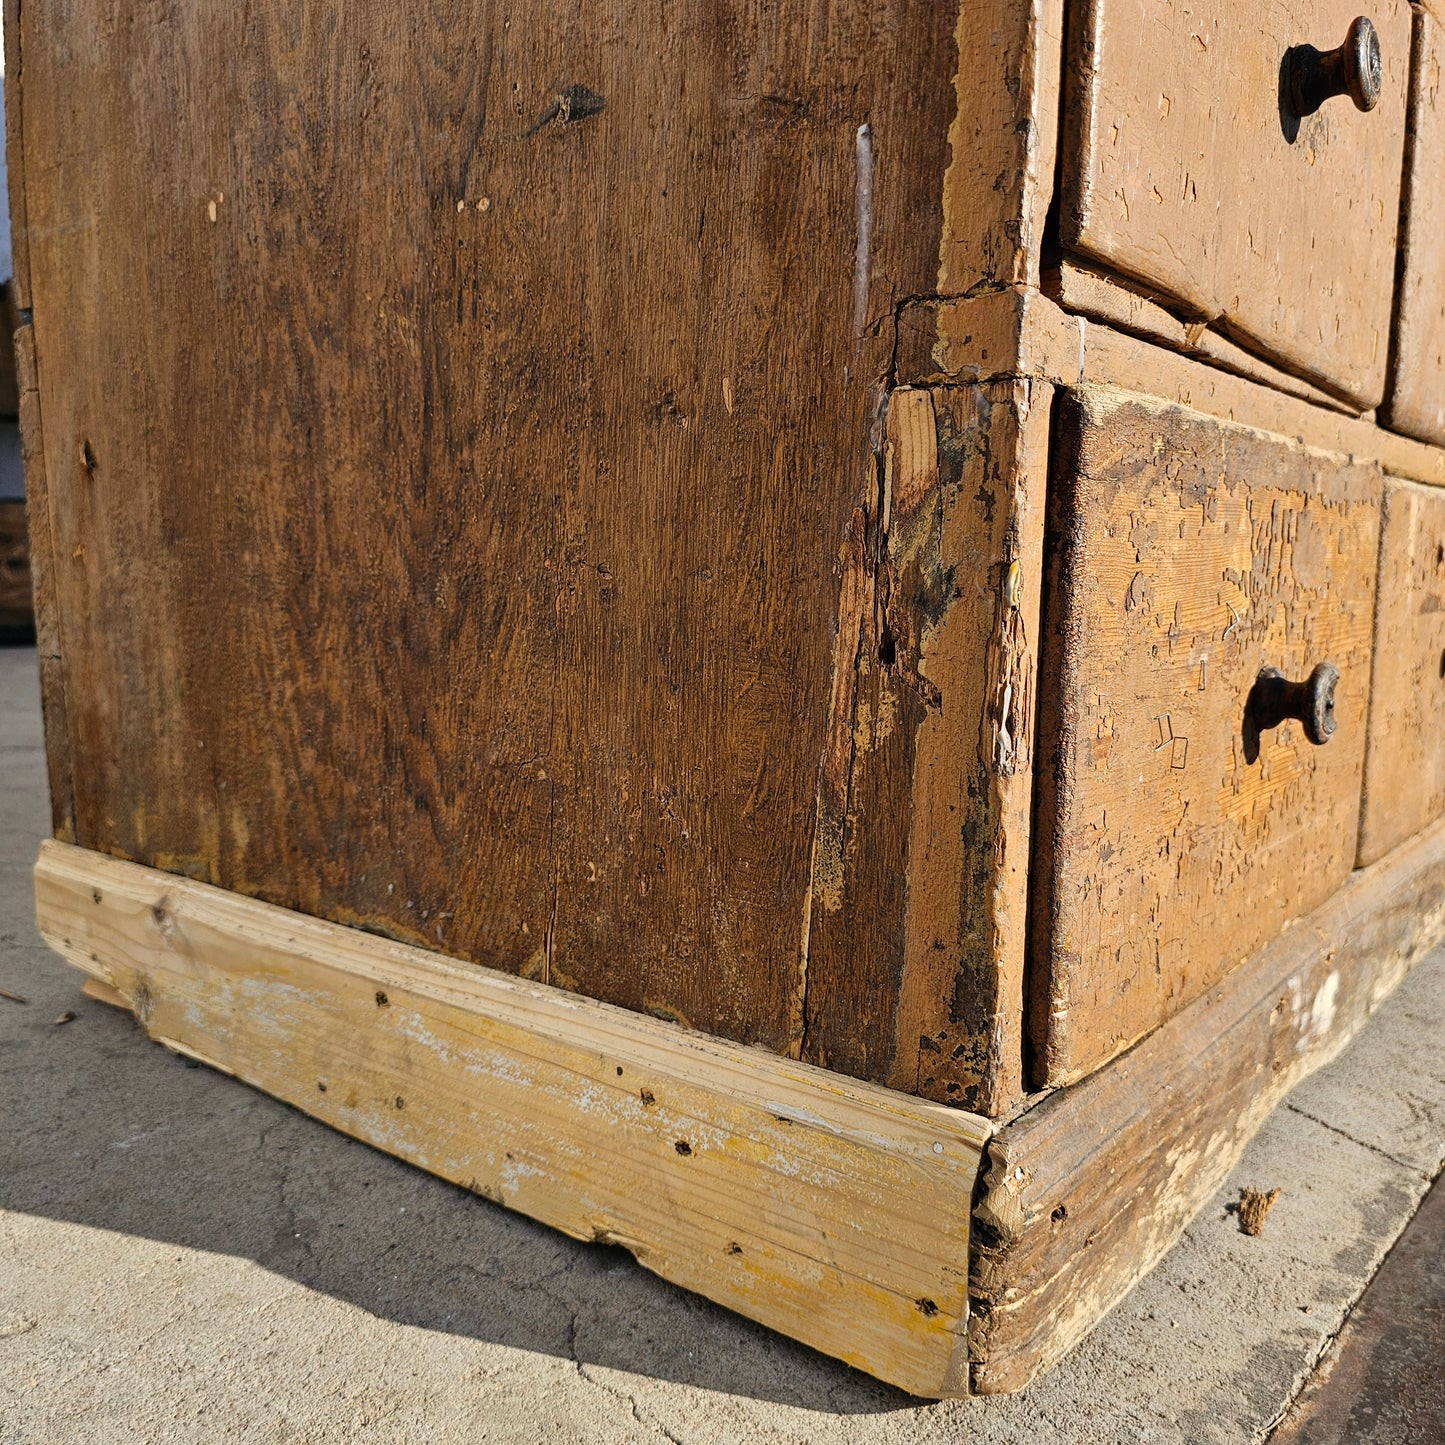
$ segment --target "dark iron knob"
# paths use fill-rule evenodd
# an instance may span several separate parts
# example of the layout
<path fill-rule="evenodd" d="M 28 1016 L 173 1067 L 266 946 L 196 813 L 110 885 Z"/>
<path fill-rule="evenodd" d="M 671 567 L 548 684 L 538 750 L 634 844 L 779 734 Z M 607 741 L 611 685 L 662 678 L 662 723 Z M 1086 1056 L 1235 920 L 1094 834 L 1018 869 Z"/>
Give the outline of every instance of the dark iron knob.
<path fill-rule="evenodd" d="M 1332 663 L 1325 662 L 1317 665 L 1308 678 L 1300 682 L 1291 682 L 1277 668 L 1267 667 L 1260 672 L 1248 699 L 1246 713 L 1256 733 L 1271 729 L 1292 718 L 1300 721 L 1310 742 L 1322 746 L 1334 735 L 1337 724 L 1334 710 L 1335 692 L 1340 673 Z"/>
<path fill-rule="evenodd" d="M 1359 16 L 1351 24 L 1345 42 L 1335 50 L 1322 52 L 1309 45 L 1293 47 L 1286 57 L 1289 81 L 1288 92 L 1295 116 L 1302 117 L 1314 114 L 1328 99 L 1347 94 L 1359 111 L 1368 112 L 1377 106 L 1382 90 L 1383 68 L 1378 33 L 1369 19 Z"/>

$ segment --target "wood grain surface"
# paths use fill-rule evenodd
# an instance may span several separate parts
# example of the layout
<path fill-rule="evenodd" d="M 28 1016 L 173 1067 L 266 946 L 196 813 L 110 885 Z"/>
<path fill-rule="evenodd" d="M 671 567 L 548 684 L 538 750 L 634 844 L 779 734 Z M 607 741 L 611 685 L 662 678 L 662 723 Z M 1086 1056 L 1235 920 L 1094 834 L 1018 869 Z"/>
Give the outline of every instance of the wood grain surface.
<path fill-rule="evenodd" d="M 969 0 L 956 6 L 959 65 L 956 80 L 957 106 L 950 133 L 950 157 L 944 178 L 945 225 L 940 255 L 938 293 L 943 296 L 967 294 L 1003 286 L 1038 286 L 1046 219 L 1054 195 L 1064 19 L 1064 0 Z"/>
<path fill-rule="evenodd" d="M 993 1115 L 1022 1097 L 1022 1015 L 1039 599 L 1051 387 L 1025 381 L 978 388 L 895 390 L 890 400 L 875 501 L 860 511 L 845 576 L 842 639 L 819 813 L 808 959 L 808 1015 L 804 1056 L 819 1064 Z"/>
<path fill-rule="evenodd" d="M 56 591 L 58 574 L 48 472 L 46 467 L 41 407 L 36 368 L 33 325 L 27 322 L 15 334 L 20 433 L 26 492 L 26 515 L 42 709 L 45 733 L 48 788 L 53 832 L 58 839 L 73 843 L 75 834 L 74 760 L 60 642 L 60 607 Z"/>
<path fill-rule="evenodd" d="M 1445 27 L 1432 15 L 1418 9 L 1415 15 L 1409 122 L 1397 308 L 1389 389 L 1382 415 L 1389 426 L 1430 441 L 1445 444 L 1445 91 L 1441 71 L 1445 64 Z"/>
<path fill-rule="evenodd" d="M 41 934 L 69 960 L 123 996 L 151 1037 L 250 1083 L 357 1138 L 579 1238 L 622 1245 L 650 1270 L 919 1395 L 965 1394 L 969 1213 L 987 1121 L 627 1012 L 75 847 L 45 842 L 35 872 Z"/>
<path fill-rule="evenodd" d="M 1015 1391 L 1062 1356 L 1153 1267 L 1225 1178 L 1253 1133 L 1294 1084 L 1337 1054 L 1408 971 L 1445 937 L 1445 824 L 1438 824 L 1372 867 L 1355 872 L 1326 903 L 1123 1057 L 1073 1087 L 1057 1092 L 1000 1132 L 988 1147 L 985 1180 L 975 1214 L 970 1346 L 974 1389 L 982 1394 Z"/>
<path fill-rule="evenodd" d="M 1445 491 L 1390 479 L 1385 486 L 1376 613 L 1376 631 L 1358 863 L 1372 863 L 1445 812 L 1445 585 Z"/>
<path fill-rule="evenodd" d="M 1308 44 L 1327 51 L 1341 44 L 1359 8 L 1356 0 L 1226 0 L 1206 7 L 1189 0 L 1088 0 L 1078 6 L 1069 37 L 1061 228 L 1063 244 L 1169 294 L 1188 318 L 1222 325 L 1247 345 L 1367 410 L 1380 402 L 1386 377 L 1410 51 L 1410 6 L 1406 0 L 1383 0 L 1368 13 L 1379 31 L 1384 70 L 1382 99 L 1369 114 L 1339 96 L 1302 121 L 1291 116 L 1282 97 L 1282 62 L 1291 47 Z"/>
<path fill-rule="evenodd" d="M 686 5 L 666 20 L 629 5 L 378 4 L 137 9 L 82 1 L 12 9 L 8 46 L 25 202 L 67 722 L 52 731 L 74 758 L 74 835 L 84 845 L 782 1051 L 801 1049 L 815 817 L 839 619 L 840 557 L 873 478 L 897 303 L 937 286 L 957 61 L 956 16 L 947 5 Z"/>
<path fill-rule="evenodd" d="M 28 216 L 25 200 L 23 118 L 21 102 L 22 84 L 22 58 L 19 46 L 22 0 L 3 0 L 0 9 L 2 15 L 9 73 L 4 79 L 5 143 L 9 214 L 13 301 L 16 308 L 22 312 L 30 309 L 28 241 Z"/>
<path fill-rule="evenodd" d="M 1041 291 L 1006 289 L 955 300 L 906 306 L 899 317 L 897 373 L 917 385 L 940 386 L 981 383 L 1023 376 L 1059 386 L 1107 385 L 1160 397 L 1214 417 L 1281 433 L 1320 448 L 1379 463 L 1389 473 L 1435 485 L 1445 484 L 1445 449 L 1386 429 L 1371 416 L 1350 415 L 1336 405 L 1327 407 L 1223 369 L 1213 358 L 1169 350 L 1111 323 L 1068 312 Z"/>
<path fill-rule="evenodd" d="M 1120 280 L 1065 258 L 1042 277 L 1043 290 L 1067 311 L 1090 317 L 1178 352 L 1187 353 L 1211 365 L 1319 405 L 1348 412 L 1344 404 L 1303 380 L 1266 363 L 1205 323 L 1181 321 L 1162 301 L 1133 289 Z"/>
<path fill-rule="evenodd" d="M 1060 394 L 1050 486 L 1051 530 L 1040 723 L 1035 952 L 1030 1024 L 1040 1085 L 1076 1080 L 1176 1013 L 1295 918 L 1321 904 L 1353 868 L 1366 729 L 1381 484 L 1379 470 L 1130 394 L 1099 388 Z M 1247 699 L 1266 665 L 1302 681 L 1323 661 L 1338 667 L 1337 734 L 1324 746 L 1311 745 L 1297 720 L 1251 735 Z"/>

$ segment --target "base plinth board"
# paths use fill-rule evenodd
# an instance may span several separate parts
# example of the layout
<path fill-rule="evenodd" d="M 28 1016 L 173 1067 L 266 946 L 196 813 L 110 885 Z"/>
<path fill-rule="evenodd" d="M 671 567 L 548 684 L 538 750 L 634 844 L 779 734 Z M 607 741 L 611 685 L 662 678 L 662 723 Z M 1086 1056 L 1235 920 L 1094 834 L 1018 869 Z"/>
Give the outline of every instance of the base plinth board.
<path fill-rule="evenodd" d="M 1223 1178 L 1254 1130 L 1294 1082 L 1338 1052 L 1405 972 L 1445 931 L 1445 825 L 1353 877 L 1335 898 L 1122 1058 L 994 1132 L 988 1120 L 63 843 L 45 842 L 36 866 L 37 917 L 45 940 L 132 1010 L 152 1038 L 273 1094 L 353 1136 L 579 1238 L 622 1245 L 653 1272 L 921 1397 L 1016 1389 L 1067 1351 L 1160 1257 Z"/>
<path fill-rule="evenodd" d="M 1445 822 L 1439 822 L 1383 860 L 1353 874 L 1330 900 L 1228 975 L 1219 985 L 1099 1072 L 1041 1101 L 991 1140 L 975 1214 L 969 1335 L 975 1393 L 1012 1393 L 1062 1357 L 1153 1267 L 1219 1187 L 1262 1122 L 1295 1084 L 1339 1053 L 1376 1007 L 1445 935 Z"/>

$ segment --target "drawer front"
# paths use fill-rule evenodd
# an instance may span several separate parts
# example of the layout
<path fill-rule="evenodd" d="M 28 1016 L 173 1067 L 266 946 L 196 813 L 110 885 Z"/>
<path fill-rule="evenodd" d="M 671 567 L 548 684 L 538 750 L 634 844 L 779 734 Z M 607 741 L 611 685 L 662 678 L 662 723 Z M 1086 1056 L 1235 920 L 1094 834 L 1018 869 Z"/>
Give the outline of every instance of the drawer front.
<path fill-rule="evenodd" d="M 1367 12 L 1378 32 L 1383 68 L 1380 98 L 1372 111 L 1362 114 L 1347 95 L 1327 99 L 1314 114 L 1297 119 L 1286 99 L 1286 54 L 1305 44 L 1325 52 L 1343 43 L 1361 0 L 1083 0 L 1071 36 L 1070 86 L 1061 221 L 1064 244 L 1137 279 L 1195 318 L 1218 323 L 1243 343 L 1366 409 L 1379 403 L 1385 384 L 1401 179 L 1411 24 L 1407 0 L 1381 0 Z"/>
<path fill-rule="evenodd" d="M 1416 14 L 1411 84 L 1411 117 L 1395 347 L 1388 401 L 1383 413 L 1389 426 L 1425 440 L 1445 444 L 1445 82 L 1445 28 L 1425 11 Z"/>
<path fill-rule="evenodd" d="M 1031 1030 L 1046 1084 L 1065 1083 L 1086 1073 L 1166 1019 L 1301 914 L 1323 902 L 1351 870 L 1355 858 L 1366 729 L 1382 478 L 1374 468 L 1311 452 L 1289 441 L 1108 389 L 1086 389 L 1061 398 L 1050 482 L 1051 553 L 1039 741 L 1039 808 Z M 1302 682 L 1323 662 L 1338 668 L 1333 735 L 1321 746 L 1309 740 L 1303 721 L 1270 716 L 1279 698 L 1259 676 L 1271 666 Z"/>
<path fill-rule="evenodd" d="M 1380 555 L 1374 670 L 1372 680 L 1359 855 L 1360 865 L 1375 861 L 1445 812 L 1445 491 L 1392 480 L 1386 484 Z"/>

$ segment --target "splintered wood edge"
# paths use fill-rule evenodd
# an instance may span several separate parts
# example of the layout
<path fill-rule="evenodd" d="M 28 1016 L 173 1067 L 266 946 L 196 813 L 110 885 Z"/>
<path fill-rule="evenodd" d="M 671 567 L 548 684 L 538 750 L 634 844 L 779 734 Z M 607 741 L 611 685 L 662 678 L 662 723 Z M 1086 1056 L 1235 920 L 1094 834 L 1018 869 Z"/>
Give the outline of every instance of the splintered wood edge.
<path fill-rule="evenodd" d="M 921 1397 L 965 1394 L 970 1207 L 989 1121 L 753 1049 L 60 842 L 44 842 L 35 869 L 38 926 L 47 943 L 128 1005 L 152 1038 L 253 1085 L 361 1140 L 580 1239 L 620 1244 L 654 1273 Z"/>

